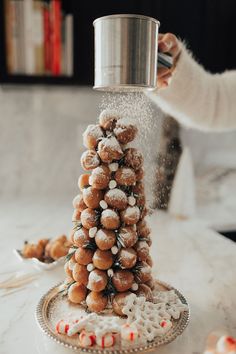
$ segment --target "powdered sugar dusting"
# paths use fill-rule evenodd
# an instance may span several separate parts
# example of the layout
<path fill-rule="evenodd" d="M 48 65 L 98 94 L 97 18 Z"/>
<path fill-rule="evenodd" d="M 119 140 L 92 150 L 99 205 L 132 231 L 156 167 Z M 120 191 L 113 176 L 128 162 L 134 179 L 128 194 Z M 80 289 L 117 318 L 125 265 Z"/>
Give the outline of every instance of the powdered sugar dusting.
<path fill-rule="evenodd" d="M 123 117 L 138 128 L 138 134 L 135 140 L 128 145 L 131 147 L 137 147 L 142 153 L 144 157 L 144 169 L 146 170 L 145 181 L 146 192 L 149 206 L 152 204 L 154 195 L 153 191 L 156 180 L 156 162 L 158 150 L 159 136 L 161 129 L 162 119 L 163 115 L 160 110 L 156 107 L 144 93 L 140 92 L 121 93 L 115 92 L 116 93 L 109 92 L 104 94 L 101 104 L 101 110 L 105 109 L 118 111 L 121 117 L 120 122 Z"/>

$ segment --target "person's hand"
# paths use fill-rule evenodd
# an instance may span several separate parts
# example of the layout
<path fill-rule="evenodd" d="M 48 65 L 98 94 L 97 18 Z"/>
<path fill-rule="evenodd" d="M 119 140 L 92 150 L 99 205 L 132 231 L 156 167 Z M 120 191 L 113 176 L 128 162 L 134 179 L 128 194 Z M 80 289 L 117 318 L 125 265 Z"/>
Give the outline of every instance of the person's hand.
<path fill-rule="evenodd" d="M 173 60 L 173 64 L 171 68 L 170 69 L 162 67 L 158 68 L 157 77 L 157 87 L 159 88 L 163 88 L 168 86 L 169 80 L 171 77 L 176 64 L 180 54 L 181 50 L 180 42 L 179 41 L 175 35 L 171 33 L 168 33 L 164 34 L 159 34 L 158 37 L 158 49 L 159 51 L 164 53 L 168 53 L 172 56 Z"/>

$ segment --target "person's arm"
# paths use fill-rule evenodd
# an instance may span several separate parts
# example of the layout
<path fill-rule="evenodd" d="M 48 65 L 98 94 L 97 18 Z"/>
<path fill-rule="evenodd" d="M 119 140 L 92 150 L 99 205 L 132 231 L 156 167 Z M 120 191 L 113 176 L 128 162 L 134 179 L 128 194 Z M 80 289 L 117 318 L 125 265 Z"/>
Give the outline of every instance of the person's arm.
<path fill-rule="evenodd" d="M 186 126 L 203 130 L 209 130 L 220 131 L 234 129 L 236 128 L 236 71 L 229 71 L 222 74 L 211 74 L 207 72 L 195 61 L 182 43 L 172 34 L 161 35 L 159 46 L 159 50 L 165 52 L 170 52 L 174 58 L 174 64 L 172 69 L 158 69 L 157 89 L 148 93 L 149 97 L 160 106 L 161 109 L 175 118 L 182 124 Z"/>

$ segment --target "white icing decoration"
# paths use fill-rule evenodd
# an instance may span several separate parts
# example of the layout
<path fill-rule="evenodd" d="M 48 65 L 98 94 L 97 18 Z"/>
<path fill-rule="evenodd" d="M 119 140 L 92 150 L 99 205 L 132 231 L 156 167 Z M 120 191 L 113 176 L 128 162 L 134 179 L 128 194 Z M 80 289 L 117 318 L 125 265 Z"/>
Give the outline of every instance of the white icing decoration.
<path fill-rule="evenodd" d="M 113 246 L 111 249 L 112 254 L 116 255 L 117 254 L 119 250 L 117 246 Z"/>
<path fill-rule="evenodd" d="M 94 238 L 97 232 L 97 227 L 92 227 L 94 228 L 89 229 L 89 236 L 90 238 Z"/>
<path fill-rule="evenodd" d="M 114 273 L 112 269 L 108 269 L 107 273 L 109 275 L 107 276 L 113 277 Z"/>
<path fill-rule="evenodd" d="M 109 166 L 108 166 L 110 170 L 110 171 L 115 172 L 118 170 L 119 166 L 119 164 L 114 162 L 114 163 L 109 164 Z"/>
<path fill-rule="evenodd" d="M 87 266 L 87 269 L 90 273 L 93 269 L 94 270 L 95 267 L 94 267 L 93 263 L 89 263 Z"/>
<path fill-rule="evenodd" d="M 111 180 L 109 183 L 109 188 L 112 189 L 113 189 L 117 186 L 117 182 L 115 180 Z"/>
<path fill-rule="evenodd" d="M 106 209 L 108 208 L 108 205 L 105 200 L 101 200 L 100 203 L 99 202 L 101 208 L 105 210 Z"/>
<path fill-rule="evenodd" d="M 128 203 L 130 206 L 134 206 L 136 204 L 136 200 L 133 196 L 129 196 L 128 199 Z"/>
<path fill-rule="evenodd" d="M 137 291 L 139 287 L 137 283 L 134 283 L 131 288 L 133 291 Z"/>
<path fill-rule="evenodd" d="M 179 319 L 181 312 L 182 312 L 187 310 L 187 306 L 180 301 L 174 290 L 169 290 L 171 291 L 156 292 L 154 300 L 154 303 L 146 301 L 145 297 L 138 297 L 134 294 L 129 295 L 126 299 L 126 303 L 123 308 L 123 313 L 128 316 L 127 322 L 136 325 L 137 329 L 144 339 L 148 341 L 152 341 L 156 336 L 164 335 L 170 328 L 170 324 L 164 328 L 160 324 L 161 320 L 171 320 L 171 316 L 175 319 Z"/>

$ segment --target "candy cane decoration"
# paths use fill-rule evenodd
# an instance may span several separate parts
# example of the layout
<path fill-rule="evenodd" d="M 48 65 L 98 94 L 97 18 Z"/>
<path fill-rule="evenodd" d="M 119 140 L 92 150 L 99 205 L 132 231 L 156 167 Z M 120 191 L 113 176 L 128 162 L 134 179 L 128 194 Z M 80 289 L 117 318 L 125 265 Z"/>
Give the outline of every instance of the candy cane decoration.
<path fill-rule="evenodd" d="M 129 324 L 125 324 L 121 326 L 121 338 L 124 340 L 133 342 L 133 341 L 137 340 L 138 336 L 138 331 L 135 325 Z"/>
<path fill-rule="evenodd" d="M 83 330 L 80 334 L 79 336 L 79 340 L 81 347 L 90 347 L 94 345 L 96 341 L 96 338 L 93 332 L 87 332 Z"/>
<path fill-rule="evenodd" d="M 67 323 L 63 320 L 60 320 L 56 325 L 56 332 L 59 334 L 67 334 L 70 327 L 69 323 Z"/>
<path fill-rule="evenodd" d="M 104 335 L 100 337 L 100 336 L 96 338 L 96 341 L 97 345 L 101 347 L 102 348 L 106 348 L 114 346 L 115 342 L 115 335 L 111 333 L 108 333 Z"/>

